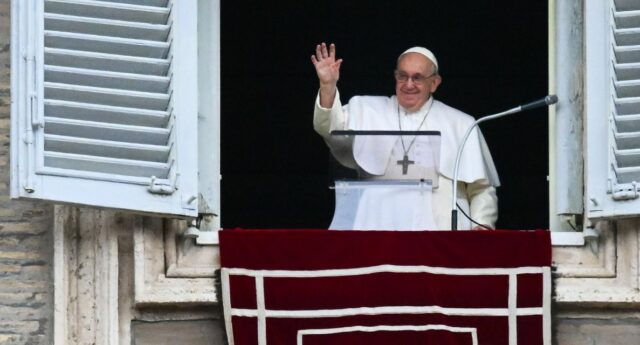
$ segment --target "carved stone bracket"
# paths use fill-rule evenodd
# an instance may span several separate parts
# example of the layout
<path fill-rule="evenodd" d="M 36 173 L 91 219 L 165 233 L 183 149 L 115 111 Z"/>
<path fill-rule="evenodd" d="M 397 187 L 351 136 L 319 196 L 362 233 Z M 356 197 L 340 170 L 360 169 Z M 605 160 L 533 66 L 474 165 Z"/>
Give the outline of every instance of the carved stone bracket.
<path fill-rule="evenodd" d="M 217 247 L 197 247 L 182 238 L 180 228 L 181 222 L 175 221 L 166 221 L 156 218 L 143 217 L 141 223 L 134 225 L 134 260 L 135 282 L 135 306 L 142 306 L 168 304 L 172 305 L 191 304 L 212 304 L 217 302 L 213 274 L 217 265 Z"/>
<path fill-rule="evenodd" d="M 598 230 L 600 235 L 594 242 L 589 242 L 585 245 L 580 247 L 553 247 L 553 264 L 556 269 L 554 273 L 556 277 L 567 278 L 616 278 L 616 233 L 612 226 L 608 223 L 601 223 Z"/>
<path fill-rule="evenodd" d="M 213 278 L 215 275 L 215 270 L 220 267 L 219 251 L 217 246 L 199 246 L 195 244 L 193 240 L 182 236 L 184 230 L 187 226 L 186 222 L 178 220 L 166 220 L 164 234 L 165 259 L 167 267 L 166 272 L 166 276 L 170 278 Z"/>
<path fill-rule="evenodd" d="M 640 304 L 639 276 L 638 267 L 640 253 L 639 239 L 640 221 L 635 219 L 617 221 L 616 223 L 602 223 L 599 227 L 600 237 L 597 243 L 593 243 L 577 248 L 554 248 L 553 259 L 557 269 L 555 283 L 555 302 L 566 305 L 574 305 L 582 307 L 623 305 L 629 307 Z"/>

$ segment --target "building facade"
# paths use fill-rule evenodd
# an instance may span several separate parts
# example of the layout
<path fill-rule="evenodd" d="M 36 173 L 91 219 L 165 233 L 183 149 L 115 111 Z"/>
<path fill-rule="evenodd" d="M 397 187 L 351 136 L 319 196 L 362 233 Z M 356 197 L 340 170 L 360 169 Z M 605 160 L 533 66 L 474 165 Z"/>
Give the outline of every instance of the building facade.
<path fill-rule="evenodd" d="M 10 200 L 10 148 L 11 78 L 11 0 L 0 0 L 0 142 L 0 243 L 0 344 L 224 344 L 224 334 L 215 274 L 219 261 L 217 246 L 201 246 L 185 234 L 188 225 L 185 221 L 100 208 L 70 206 L 37 201 Z M 627 213 L 623 218 L 595 216 L 592 223 L 585 222 L 584 230 L 556 236 L 553 254 L 554 267 L 553 342 L 559 345 L 588 344 L 634 344 L 640 342 L 640 315 L 637 311 L 640 299 L 640 218 Z M 573 99 L 577 105 L 570 110 L 578 120 L 578 142 L 587 144 L 589 105 L 582 90 L 587 90 L 591 81 L 589 51 L 591 36 L 582 30 L 592 8 L 601 0 L 571 1 L 568 7 L 560 11 L 561 2 L 550 1 L 550 22 L 566 23 L 566 18 L 572 18 L 567 40 L 578 44 L 563 56 L 586 56 L 587 61 L 570 65 L 579 69 L 576 76 L 566 85 L 562 85 L 562 72 L 553 71 L 553 88 L 557 87 L 560 100 Z M 632 1 L 612 1 L 636 24 L 640 16 L 624 6 L 633 6 Z M 562 214 L 580 214 L 585 208 L 568 205 L 560 195 L 556 202 L 566 207 Z M 589 189 L 587 181 L 580 180 L 578 190 Z M 564 97 L 565 90 L 575 90 L 575 97 Z M 632 36 L 638 29 L 620 28 Z M 589 147 L 578 147 L 587 159 Z M 579 192 L 580 201 L 594 202 Z M 552 192 L 569 189 L 569 187 L 552 187 Z M 628 47 L 640 46 L 632 37 Z M 561 25 L 552 24 L 555 33 L 561 31 Z M 591 204 L 585 212 L 599 212 Z M 577 165 L 589 166 L 595 159 Z M 562 38 L 552 39 L 560 47 Z"/>

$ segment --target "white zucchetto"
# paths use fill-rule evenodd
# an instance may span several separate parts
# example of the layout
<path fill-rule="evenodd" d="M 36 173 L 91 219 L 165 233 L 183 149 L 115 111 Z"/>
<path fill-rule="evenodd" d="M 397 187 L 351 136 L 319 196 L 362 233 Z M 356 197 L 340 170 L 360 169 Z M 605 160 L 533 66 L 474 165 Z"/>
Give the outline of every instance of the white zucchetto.
<path fill-rule="evenodd" d="M 401 54 L 398 59 L 404 55 L 408 53 L 417 53 L 422 55 L 429 59 L 431 61 L 432 61 L 436 68 L 437 69 L 439 68 L 437 60 L 435 56 L 429 49 L 422 47 L 417 46 L 408 49 Z"/>

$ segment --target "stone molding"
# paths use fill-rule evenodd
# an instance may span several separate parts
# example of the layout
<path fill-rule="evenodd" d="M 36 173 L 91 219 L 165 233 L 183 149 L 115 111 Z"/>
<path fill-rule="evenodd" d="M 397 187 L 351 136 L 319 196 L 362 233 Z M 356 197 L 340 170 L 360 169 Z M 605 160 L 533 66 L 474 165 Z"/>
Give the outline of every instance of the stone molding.
<path fill-rule="evenodd" d="M 144 217 L 144 224 L 134 227 L 134 265 L 135 287 L 135 306 L 161 305 L 166 304 L 172 305 L 195 304 L 215 304 L 217 300 L 213 275 L 214 270 L 213 266 L 202 265 L 194 267 L 183 265 L 181 259 L 187 259 L 191 250 L 198 251 L 202 248 L 209 251 L 217 251 L 217 247 L 194 247 L 184 243 L 175 221 L 167 221 L 166 227 L 162 219 Z"/>
<path fill-rule="evenodd" d="M 601 222 L 598 226 L 600 236 L 595 242 L 591 242 L 582 247 L 564 248 L 554 248 L 553 256 L 555 269 L 555 301 L 562 306 L 591 307 L 635 307 L 640 305 L 639 274 L 638 267 L 640 253 L 639 248 L 640 237 L 638 231 L 640 227 L 640 222 L 637 218 L 614 222 Z"/>
<path fill-rule="evenodd" d="M 220 268 L 220 262 L 218 246 L 200 246 L 196 245 L 194 240 L 183 236 L 184 229 L 188 226 L 187 222 L 178 220 L 165 220 L 164 239 L 166 270 L 166 277 L 171 278 L 214 278 L 216 270 Z"/>

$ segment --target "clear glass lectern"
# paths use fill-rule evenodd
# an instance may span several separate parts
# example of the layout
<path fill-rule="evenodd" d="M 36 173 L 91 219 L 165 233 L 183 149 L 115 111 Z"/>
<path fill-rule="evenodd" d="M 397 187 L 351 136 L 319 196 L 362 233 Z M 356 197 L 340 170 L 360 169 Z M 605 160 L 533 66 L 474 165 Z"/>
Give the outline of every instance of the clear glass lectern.
<path fill-rule="evenodd" d="M 334 157 L 340 165 L 355 170 L 356 176 L 343 168 L 337 168 L 335 160 L 330 170 L 334 183 L 332 187 L 335 191 L 335 213 L 329 229 L 340 230 L 418 230 L 435 229 L 436 225 L 433 217 L 432 194 L 438 187 L 438 176 L 440 157 L 440 131 L 413 131 L 349 130 L 347 131 L 333 131 L 327 141 Z"/>

